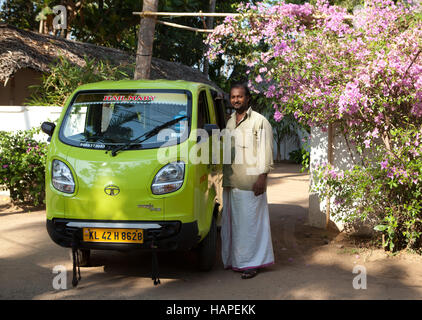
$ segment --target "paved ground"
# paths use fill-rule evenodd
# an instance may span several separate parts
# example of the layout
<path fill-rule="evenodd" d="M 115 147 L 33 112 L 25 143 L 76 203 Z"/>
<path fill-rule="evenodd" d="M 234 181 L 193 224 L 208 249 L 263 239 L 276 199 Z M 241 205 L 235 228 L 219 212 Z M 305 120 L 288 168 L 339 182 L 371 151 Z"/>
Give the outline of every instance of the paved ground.
<path fill-rule="evenodd" d="M 391 258 L 381 250 L 360 248 L 345 240 L 343 234 L 312 228 L 306 225 L 308 202 L 308 175 L 300 173 L 297 165 L 280 165 L 270 176 L 268 192 L 273 242 L 276 258 L 276 264 L 268 268 L 253 279 L 241 281 L 239 273 L 223 269 L 220 258 L 211 272 L 204 273 L 196 271 L 194 256 L 190 254 L 163 253 L 159 255 L 161 284 L 155 288 L 150 278 L 151 255 L 147 254 L 93 251 L 93 267 L 81 268 L 82 281 L 74 290 L 71 285 L 72 266 L 69 251 L 54 244 L 50 239 L 45 228 L 45 211 L 26 213 L 9 207 L 4 199 L 0 197 L 0 299 L 285 299 L 422 299 L 422 257 L 411 254 L 401 254 Z M 67 271 L 67 290 L 55 290 L 52 285 L 54 276 L 53 267 L 63 265 Z M 366 269 L 366 289 L 353 289 L 354 277 L 362 277 Z M 362 286 L 364 279 L 356 278 L 354 283 Z"/>

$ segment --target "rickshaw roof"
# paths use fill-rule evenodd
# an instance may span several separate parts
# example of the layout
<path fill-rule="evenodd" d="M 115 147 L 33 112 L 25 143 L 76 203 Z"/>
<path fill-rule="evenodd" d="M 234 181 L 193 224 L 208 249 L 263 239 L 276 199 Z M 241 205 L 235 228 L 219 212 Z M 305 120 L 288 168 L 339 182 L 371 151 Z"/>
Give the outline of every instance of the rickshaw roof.
<path fill-rule="evenodd" d="M 99 82 L 82 85 L 78 87 L 77 91 L 86 90 L 125 90 L 148 89 L 181 89 L 193 91 L 197 91 L 199 88 L 206 87 L 216 90 L 212 87 L 206 84 L 197 82 L 193 82 L 181 80 L 124 80 L 112 81 L 108 80 Z"/>

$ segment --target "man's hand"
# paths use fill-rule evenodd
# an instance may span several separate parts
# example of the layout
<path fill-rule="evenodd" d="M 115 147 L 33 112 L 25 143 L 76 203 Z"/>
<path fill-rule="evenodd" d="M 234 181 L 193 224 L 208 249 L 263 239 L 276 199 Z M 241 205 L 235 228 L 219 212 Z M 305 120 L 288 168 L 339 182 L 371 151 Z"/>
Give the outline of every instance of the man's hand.
<path fill-rule="evenodd" d="M 253 186 L 252 189 L 256 197 L 262 194 L 266 191 L 267 183 L 267 174 L 262 174 L 258 176 L 258 179 Z"/>

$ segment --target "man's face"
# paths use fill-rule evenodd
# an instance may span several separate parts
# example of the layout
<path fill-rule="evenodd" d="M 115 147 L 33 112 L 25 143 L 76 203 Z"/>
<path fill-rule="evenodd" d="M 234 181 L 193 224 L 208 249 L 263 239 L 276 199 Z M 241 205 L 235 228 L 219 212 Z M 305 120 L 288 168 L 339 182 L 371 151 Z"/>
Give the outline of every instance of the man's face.
<path fill-rule="evenodd" d="M 237 111 L 247 109 L 249 101 L 249 97 L 247 96 L 245 91 L 244 88 L 232 88 L 230 94 L 230 102 L 231 104 Z"/>

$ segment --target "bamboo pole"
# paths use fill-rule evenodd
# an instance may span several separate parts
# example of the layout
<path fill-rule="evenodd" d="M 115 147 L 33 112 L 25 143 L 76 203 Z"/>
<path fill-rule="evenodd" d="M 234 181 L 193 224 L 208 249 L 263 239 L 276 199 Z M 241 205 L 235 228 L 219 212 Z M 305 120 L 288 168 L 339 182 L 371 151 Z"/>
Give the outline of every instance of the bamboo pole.
<path fill-rule="evenodd" d="M 143 11 L 141 12 L 135 12 L 131 13 L 134 15 L 147 16 L 162 16 L 183 17 L 225 17 L 230 16 L 234 17 L 241 16 L 241 14 L 231 13 L 206 13 L 200 12 L 196 13 L 176 12 L 161 12 L 147 11 Z"/>
<path fill-rule="evenodd" d="M 156 23 L 164 25 L 178 28 L 182 29 L 187 30 L 198 32 L 212 33 L 215 30 L 211 29 L 201 29 L 187 26 L 179 24 L 167 22 L 165 21 L 157 20 Z"/>

